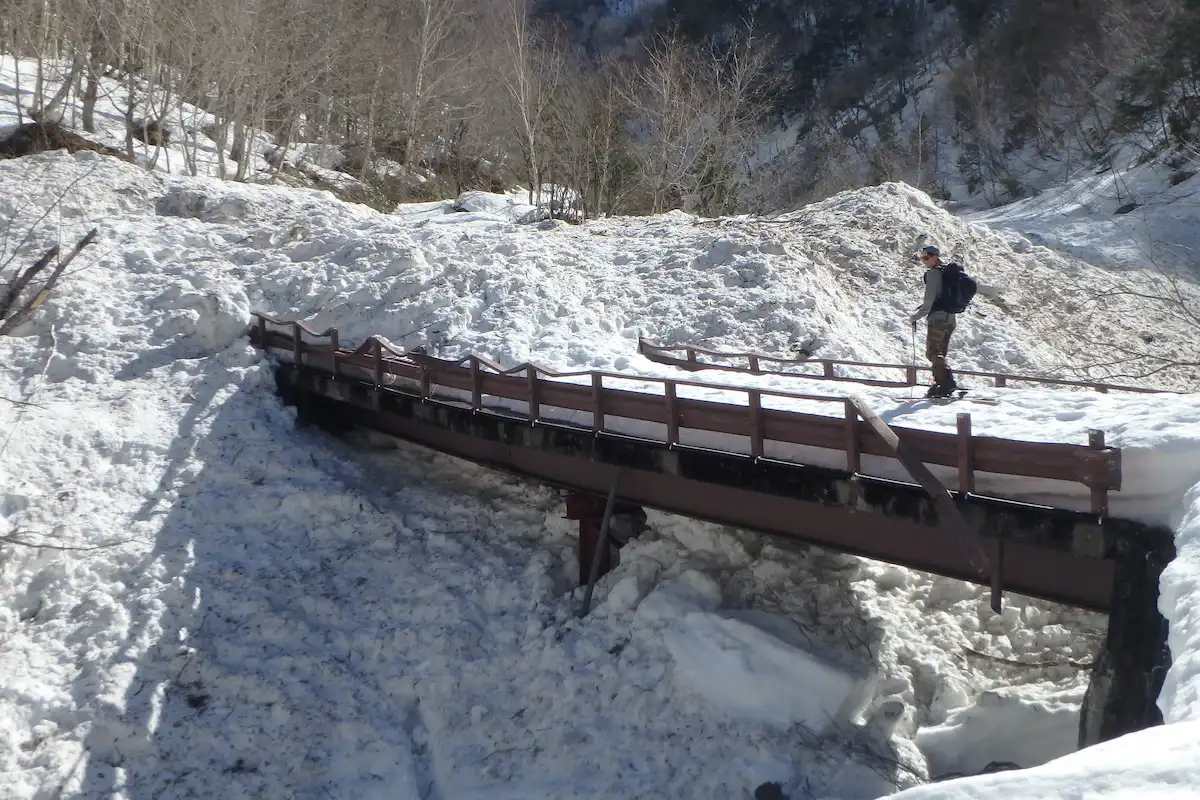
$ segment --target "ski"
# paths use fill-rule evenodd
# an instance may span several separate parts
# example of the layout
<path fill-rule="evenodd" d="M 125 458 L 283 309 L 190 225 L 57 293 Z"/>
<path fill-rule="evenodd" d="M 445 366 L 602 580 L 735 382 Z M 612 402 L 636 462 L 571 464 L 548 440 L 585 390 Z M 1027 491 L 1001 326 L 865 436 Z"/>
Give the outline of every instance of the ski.
<path fill-rule="evenodd" d="M 913 403 L 922 401 L 926 401 L 932 404 L 941 405 L 962 400 L 967 400 L 974 403 L 993 405 L 999 404 L 999 398 L 993 396 L 973 395 L 968 395 L 970 390 L 962 389 L 957 389 L 950 395 L 939 397 L 933 397 L 923 396 L 911 398 L 904 398 L 899 401 L 903 403 Z"/>

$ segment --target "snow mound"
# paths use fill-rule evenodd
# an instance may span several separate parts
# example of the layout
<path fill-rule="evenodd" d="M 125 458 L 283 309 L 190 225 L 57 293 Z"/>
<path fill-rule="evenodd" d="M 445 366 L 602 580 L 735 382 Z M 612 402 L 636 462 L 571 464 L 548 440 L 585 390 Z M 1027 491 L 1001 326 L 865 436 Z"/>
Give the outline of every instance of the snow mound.
<path fill-rule="evenodd" d="M 284 156 L 285 163 L 294 166 L 302 162 L 321 168 L 329 170 L 335 170 L 341 167 L 347 159 L 340 146 L 322 143 L 303 142 L 290 144 Z M 267 154 L 268 160 L 278 161 L 280 154 L 278 147 L 272 146 L 267 148 Z"/>
<path fill-rule="evenodd" d="M 214 354 L 228 347 L 247 333 L 251 318 L 249 300 L 240 286 L 225 284 L 201 288 L 186 279 L 181 280 L 151 300 L 151 323 L 155 328 L 155 341 L 174 343 L 179 358 L 195 358 Z"/>
<path fill-rule="evenodd" d="M 1172 657 L 1172 666 L 1168 672 L 1157 702 L 1166 722 L 1200 721 L 1200 482 L 1188 494 L 1185 505 L 1185 513 L 1177 528 L 1176 543 L 1177 555 L 1164 571 L 1160 581 L 1159 607 L 1170 626 L 1168 642 Z"/>
<path fill-rule="evenodd" d="M 156 211 L 159 215 L 191 218 L 210 223 L 234 223 L 246 218 L 249 209 L 246 196 L 227 193 L 215 196 L 213 192 L 185 186 L 173 186 L 156 202 Z"/>
<path fill-rule="evenodd" d="M 715 609 L 721 601 L 721 587 L 713 578 L 694 570 L 689 570 L 659 584 L 637 607 L 635 619 L 638 624 L 648 626 L 673 622 L 697 609 L 708 610 Z"/>
<path fill-rule="evenodd" d="M 680 679 L 709 703 L 736 719 L 769 725 L 784 730 L 798 723 L 818 732 L 839 723 L 846 723 L 861 703 L 864 679 L 833 667 L 817 657 L 785 642 L 758 627 L 739 620 L 711 613 L 696 612 L 688 614 L 665 633 L 665 641 Z"/>
<path fill-rule="evenodd" d="M 894 795 L 895 800 L 1072 800 L 1189 800 L 1194 797 L 1200 777 L 1200 721 L 1152 728 L 1105 742 L 1036 767 L 932 784 L 906 790 Z"/>
<path fill-rule="evenodd" d="M 931 776 L 943 776 L 953 773 L 971 775 L 979 773 L 991 762 L 1011 763 L 1021 767 L 1033 767 L 1075 751 L 1078 745 L 1079 711 L 1084 689 L 1080 688 L 1032 699 L 1004 688 L 982 693 L 971 706 L 952 711 L 944 723 L 919 730 L 913 740 L 927 757 Z"/>
<path fill-rule="evenodd" d="M 472 213 L 481 218 L 489 218 L 516 223 L 530 223 L 547 218 L 545 212 L 537 207 L 519 200 L 513 196 L 473 190 L 460 194 L 453 204 L 454 211 Z"/>

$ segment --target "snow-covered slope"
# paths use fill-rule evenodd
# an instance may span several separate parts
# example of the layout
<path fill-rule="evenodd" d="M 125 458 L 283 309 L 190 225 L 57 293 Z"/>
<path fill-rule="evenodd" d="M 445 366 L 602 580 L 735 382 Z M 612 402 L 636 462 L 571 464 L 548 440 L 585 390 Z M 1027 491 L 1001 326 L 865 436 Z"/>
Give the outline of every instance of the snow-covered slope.
<path fill-rule="evenodd" d="M 160 171 L 179 174 L 219 175 L 223 166 L 231 178 L 237 171 L 238 163 L 209 136 L 215 122 L 213 115 L 189 103 L 172 104 L 174 109 L 161 122 L 169 137 L 164 147 L 133 140 L 134 156 L 140 165 Z M 99 81 L 94 117 L 95 132 L 83 132 L 82 105 L 77 93 L 70 94 L 57 113 L 64 127 L 79 132 L 92 142 L 124 152 L 126 147 L 126 107 L 128 91 L 123 80 L 105 77 Z M 9 55 L 0 55 L 0 90 L 12 98 L 0 104 L 0 136 L 5 135 L 19 124 L 29 122 L 29 109 L 38 105 L 34 98 L 39 65 L 31 59 L 15 59 Z M 70 62 L 46 61 L 41 64 L 44 85 L 42 101 L 49 99 L 70 72 Z M 270 169 L 263 156 L 271 144 L 267 138 L 258 135 L 247 149 L 250 160 L 247 165 L 247 175 L 253 177 Z M 135 97 L 134 120 L 156 119 L 161 98 L 148 96 L 143 86 L 139 86 Z M 20 102 L 25 112 L 20 116 L 15 105 Z"/>
<path fill-rule="evenodd" d="M 1051 371 L 1067 347 L 1038 309 L 1054 268 L 1092 275 L 1087 265 L 953 218 L 900 184 L 845 194 L 779 223 L 709 222 L 678 214 L 569 227 L 424 204 L 389 216 L 318 193 L 152 174 L 101 156 L 53 153 L 0 164 L 0 216 L 21 232 L 70 185 L 71 192 L 18 249 L 18 264 L 49 243 L 98 225 L 102 236 L 20 335 L 0 340 L 0 396 L 35 405 L 1 404 L 0 675 L 0 786 L 6 796 L 70 795 L 452 797 L 747 796 L 762 781 L 779 781 L 789 797 L 874 797 L 944 771 L 969 771 L 1005 752 L 1044 762 L 1069 750 L 1101 617 L 1015 597 L 995 616 L 983 588 L 656 514 L 599 587 L 593 615 L 575 619 L 574 535 L 553 492 L 377 438 L 342 441 L 295 427 L 272 393 L 270 366 L 242 337 L 250 308 L 339 326 L 347 343 L 376 332 L 449 355 L 480 350 L 504 361 L 670 375 L 636 354 L 636 336 L 779 351 L 794 337 L 821 339 L 821 355 L 903 361 L 911 347 L 904 313 L 916 305 L 918 273 L 905 257 L 927 238 L 991 265 L 1005 284 L 1006 312 L 990 300 L 962 325 L 957 363 L 1010 371 Z M 1041 390 L 1009 390 L 1001 407 L 970 407 L 981 432 L 1080 442 L 1087 427 L 1103 427 L 1127 451 L 1125 490 L 1148 516 L 1178 515 L 1186 488 L 1200 480 L 1200 413 L 1194 399 Z M 1191 522 L 1163 591 L 1175 648 L 1197 645 Z M 1169 678 L 1173 720 L 1191 719 L 1200 665 L 1183 649 Z M 954 409 L 906 409 L 903 424 L 950 428 Z M 901 410 L 878 392 L 870 400 L 893 419 Z M 817 684 L 832 703 L 815 704 L 803 689 Z"/>
<path fill-rule="evenodd" d="M 1200 260 L 1200 227 L 1197 222 L 1200 188 L 1200 174 L 1191 169 L 1177 169 L 1156 161 L 1120 171 L 1112 170 L 1097 174 L 1087 173 L 1068 184 L 1050 188 L 1026 200 L 970 215 L 972 220 L 1023 231 L 1030 239 L 1074 254 L 1088 261 L 1117 270 L 1149 266 L 1156 262 L 1165 268 L 1186 265 L 1195 269 Z"/>

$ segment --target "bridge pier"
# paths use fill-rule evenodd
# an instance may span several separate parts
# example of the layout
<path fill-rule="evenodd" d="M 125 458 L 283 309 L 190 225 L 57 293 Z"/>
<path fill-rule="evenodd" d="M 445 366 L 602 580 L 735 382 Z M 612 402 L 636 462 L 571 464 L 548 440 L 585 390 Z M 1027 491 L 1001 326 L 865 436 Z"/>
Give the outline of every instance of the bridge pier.
<path fill-rule="evenodd" d="M 1115 565 L 1107 635 L 1096 656 L 1088 689 L 1081 709 L 1079 739 L 1081 748 L 1162 723 L 1163 719 L 1156 702 L 1170 663 L 1170 654 L 1167 644 L 1168 625 L 1158 609 L 1159 581 L 1162 571 L 1175 555 L 1172 532 L 1162 529 L 1146 529 L 1129 533 L 1114 540 Z"/>
<path fill-rule="evenodd" d="M 600 535 L 606 501 L 605 497 L 583 492 L 569 491 L 566 496 L 566 518 L 579 521 L 579 536 L 577 548 L 580 587 L 588 584 L 593 560 Z M 609 527 L 608 545 L 599 555 L 600 563 L 597 577 L 601 577 L 611 571 L 617 564 L 619 548 L 630 539 L 641 533 L 645 525 L 646 515 L 643 509 L 636 505 L 617 501 Z"/>

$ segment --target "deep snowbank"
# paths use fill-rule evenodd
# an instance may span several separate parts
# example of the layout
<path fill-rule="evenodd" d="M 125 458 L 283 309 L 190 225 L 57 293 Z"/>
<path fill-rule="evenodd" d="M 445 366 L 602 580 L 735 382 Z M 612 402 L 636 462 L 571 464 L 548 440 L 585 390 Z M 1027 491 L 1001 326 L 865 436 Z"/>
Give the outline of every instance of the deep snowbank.
<path fill-rule="evenodd" d="M 1200 483 L 1188 493 L 1186 511 L 1177 530 L 1176 540 L 1177 556 L 1164 571 L 1160 584 L 1160 609 L 1170 624 L 1169 644 L 1173 662 L 1159 698 L 1159 705 L 1167 722 L 1200 721 Z"/>
<path fill-rule="evenodd" d="M 1194 797 L 1200 770 L 1200 722 L 1188 722 L 1145 730 L 1094 746 L 1032 769 L 1000 773 L 916 788 L 897 794 L 897 800 L 1040 800 L 1091 800 L 1096 797 L 1111 800 L 1182 800 Z"/>

